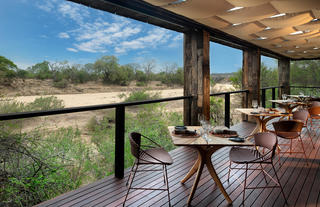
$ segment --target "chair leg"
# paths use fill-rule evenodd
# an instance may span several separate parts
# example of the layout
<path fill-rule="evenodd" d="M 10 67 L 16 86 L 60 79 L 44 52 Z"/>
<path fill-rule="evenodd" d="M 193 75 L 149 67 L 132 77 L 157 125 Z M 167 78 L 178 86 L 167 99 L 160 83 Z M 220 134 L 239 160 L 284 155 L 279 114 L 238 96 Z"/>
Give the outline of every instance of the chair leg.
<path fill-rule="evenodd" d="M 130 173 L 127 180 L 126 185 L 127 186 L 129 181 L 131 177 L 131 175 L 133 171 L 134 165 L 135 167 L 135 161 L 134 164 L 133 164 L 131 169 L 130 172 Z"/>
<path fill-rule="evenodd" d="M 306 155 L 304 147 L 303 142 L 301 138 L 301 136 L 297 139 L 300 141 L 302 148 L 306 161 L 307 167 L 308 165 L 308 159 Z"/>
<path fill-rule="evenodd" d="M 283 196 L 284 196 L 285 202 L 288 206 L 287 198 L 286 200 L 286 198 L 281 184 L 278 176 L 274 166 L 272 161 L 271 163 L 272 167 L 275 173 L 276 178 L 280 188 Z"/>
<path fill-rule="evenodd" d="M 133 170 L 133 175 L 131 180 L 130 180 L 128 189 L 126 194 L 125 199 L 123 203 L 123 206 L 125 206 L 125 203 L 127 199 L 129 192 L 133 182 L 136 172 L 138 168 L 138 164 L 135 163 L 136 167 L 134 171 Z"/>
<path fill-rule="evenodd" d="M 265 173 L 263 169 L 263 167 L 261 163 L 260 162 L 260 166 L 265 180 L 266 184 L 268 184 Z"/>
<path fill-rule="evenodd" d="M 243 195 L 243 199 L 242 204 L 244 207 L 245 197 L 246 183 L 247 177 L 248 165 L 246 162 L 245 175 L 244 186 Z"/>
<path fill-rule="evenodd" d="M 292 153 L 292 138 L 290 141 L 290 149 L 289 152 L 291 156 Z"/>
<path fill-rule="evenodd" d="M 312 138 L 310 131 L 307 126 L 306 127 L 309 137 L 310 140 L 314 149 L 315 149 L 315 148 Z"/>
<path fill-rule="evenodd" d="M 171 207 L 170 198 L 169 186 L 168 181 L 167 168 L 165 164 L 164 167 L 165 170 L 164 173 L 165 171 L 164 176 L 166 185 L 168 194 L 168 198 L 169 206 Z"/>
<path fill-rule="evenodd" d="M 231 161 L 229 161 L 229 167 L 228 174 L 228 178 L 227 179 L 229 183 L 230 174 L 231 168 Z"/>

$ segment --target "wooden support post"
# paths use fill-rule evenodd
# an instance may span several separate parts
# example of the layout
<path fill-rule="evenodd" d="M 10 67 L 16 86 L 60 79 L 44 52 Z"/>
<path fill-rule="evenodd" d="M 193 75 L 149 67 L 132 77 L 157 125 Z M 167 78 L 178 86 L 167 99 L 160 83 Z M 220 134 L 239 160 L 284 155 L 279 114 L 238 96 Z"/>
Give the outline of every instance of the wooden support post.
<path fill-rule="evenodd" d="M 199 125 L 198 116 L 202 112 L 208 121 L 210 117 L 210 78 L 209 55 L 209 33 L 205 31 L 191 31 L 184 34 L 184 96 L 193 96 L 192 100 L 186 99 L 184 101 L 184 125 Z"/>
<path fill-rule="evenodd" d="M 290 60 L 288 59 L 283 58 L 278 60 L 278 66 L 279 82 L 279 86 L 284 86 L 280 89 L 279 90 L 279 99 L 281 99 L 283 93 L 284 94 L 290 94 Z"/>
<path fill-rule="evenodd" d="M 116 118 L 115 137 L 115 177 L 122 179 L 124 176 L 124 156 L 125 134 L 125 107 L 121 106 L 117 106 L 119 107 L 116 107 Z"/>
<path fill-rule="evenodd" d="M 272 88 L 272 100 L 275 100 L 276 98 L 276 88 Z M 272 108 L 275 108 L 275 104 L 276 103 L 272 102 Z"/>
<path fill-rule="evenodd" d="M 230 93 L 226 93 L 225 96 L 225 126 L 229 128 L 230 126 Z"/>
<path fill-rule="evenodd" d="M 244 108 L 248 102 L 248 107 L 251 107 L 252 100 L 257 100 L 259 104 L 260 102 L 260 50 L 258 49 L 249 49 L 243 51 L 243 58 L 242 79 L 242 88 L 245 89 L 249 90 L 248 96 L 246 101 L 244 96 L 243 98 L 242 105 Z M 252 121 L 250 118 L 250 116 L 248 121 Z"/>
<path fill-rule="evenodd" d="M 261 106 L 265 108 L 266 106 L 266 89 L 262 89 L 261 100 Z"/>

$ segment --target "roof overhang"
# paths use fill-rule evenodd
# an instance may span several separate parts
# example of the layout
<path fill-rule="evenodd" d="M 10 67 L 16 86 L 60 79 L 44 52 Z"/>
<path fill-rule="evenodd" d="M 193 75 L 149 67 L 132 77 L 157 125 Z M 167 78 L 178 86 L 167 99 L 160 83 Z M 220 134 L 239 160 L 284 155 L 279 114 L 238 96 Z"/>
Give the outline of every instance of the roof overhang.
<path fill-rule="evenodd" d="M 106 11 L 152 24 L 179 32 L 187 32 L 191 30 L 205 30 L 209 32 L 212 41 L 236 48 L 241 49 L 259 48 L 263 55 L 275 58 L 288 58 L 292 60 L 307 59 L 320 59 L 320 0 L 229 0 L 128 0 L 70 0 L 90 7 Z"/>

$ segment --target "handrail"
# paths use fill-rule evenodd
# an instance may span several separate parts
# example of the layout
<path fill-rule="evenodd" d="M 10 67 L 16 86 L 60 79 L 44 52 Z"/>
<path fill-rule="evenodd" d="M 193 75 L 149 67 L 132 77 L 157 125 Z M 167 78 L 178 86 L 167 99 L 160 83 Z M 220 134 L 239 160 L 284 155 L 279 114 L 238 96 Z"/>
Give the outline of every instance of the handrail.
<path fill-rule="evenodd" d="M 214 96 L 225 95 L 225 118 L 224 116 L 225 120 L 225 125 L 226 127 L 230 127 L 230 94 L 241 93 L 246 93 L 246 99 L 244 100 L 247 100 L 248 96 L 249 90 L 240 90 L 236 91 L 224 92 L 210 94 L 210 96 Z M 248 105 L 247 103 L 246 106 Z"/>
<path fill-rule="evenodd" d="M 291 86 L 289 87 L 296 88 L 313 88 L 320 89 L 320 86 Z"/>
<path fill-rule="evenodd" d="M 210 94 L 210 96 L 216 96 L 228 94 L 240 93 L 249 92 L 249 90 L 239 90 L 237 91 L 223 92 Z"/>
<path fill-rule="evenodd" d="M 192 96 L 178 96 L 180 97 L 176 97 L 159 99 L 140 101 L 130 102 L 126 102 L 111 104 L 105 104 L 88 106 L 72 107 L 60 109 L 56 109 L 48 110 L 38 111 L 20 112 L 16 113 L 0 114 L 0 121 L 9 120 L 11 120 L 23 118 L 29 118 L 41 116 L 55 115 L 62 114 L 78 112 L 90 111 L 97 110 L 112 108 L 131 106 L 132 106 L 155 103 L 171 101 L 186 99 L 192 98 Z"/>

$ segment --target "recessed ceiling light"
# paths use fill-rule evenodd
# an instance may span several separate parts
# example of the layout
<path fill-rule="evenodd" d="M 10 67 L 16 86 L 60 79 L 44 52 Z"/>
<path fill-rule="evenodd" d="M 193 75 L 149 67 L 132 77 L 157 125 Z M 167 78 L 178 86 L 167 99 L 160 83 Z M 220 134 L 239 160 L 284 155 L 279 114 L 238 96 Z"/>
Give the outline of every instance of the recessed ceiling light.
<path fill-rule="evenodd" d="M 297 47 L 297 49 L 301 47 L 299 46 L 295 46 L 296 49 Z"/>
<path fill-rule="evenodd" d="M 268 27 L 264 28 L 264 30 L 270 30 L 271 28 L 272 27 Z"/>
<path fill-rule="evenodd" d="M 245 7 L 236 7 L 232 8 L 226 11 L 229 12 L 237 10 L 244 8 Z"/>
<path fill-rule="evenodd" d="M 285 52 L 290 53 L 294 53 L 296 51 L 292 50 L 288 50 Z"/>
<path fill-rule="evenodd" d="M 295 35 L 302 34 L 304 32 L 302 31 L 295 31 L 297 32 L 293 32 L 288 35 Z"/>
<path fill-rule="evenodd" d="M 232 24 L 232 26 L 237 26 L 243 24 L 241 23 L 234 23 L 236 24 Z"/>
<path fill-rule="evenodd" d="M 284 16 L 287 14 L 285 13 L 282 13 L 268 17 L 270 18 L 274 18 Z"/>
<path fill-rule="evenodd" d="M 257 40 L 264 40 L 268 38 L 266 37 L 261 36 L 263 37 L 258 37 Z"/>
<path fill-rule="evenodd" d="M 303 53 L 307 53 L 307 51 L 303 51 Z"/>
<path fill-rule="evenodd" d="M 317 18 L 313 19 L 312 18 L 311 22 L 319 21 L 319 19 L 315 19 Z"/>
<path fill-rule="evenodd" d="M 283 45 L 278 44 L 274 46 L 277 48 L 281 48 L 282 46 Z"/>
<path fill-rule="evenodd" d="M 169 5 L 173 5 L 182 3 L 188 1 L 186 0 L 177 0 L 168 4 Z"/>
<path fill-rule="evenodd" d="M 311 30 L 305 30 L 302 32 L 307 33 L 311 32 Z"/>
<path fill-rule="evenodd" d="M 315 50 L 316 50 L 320 49 L 317 47 L 312 48 Z"/>

